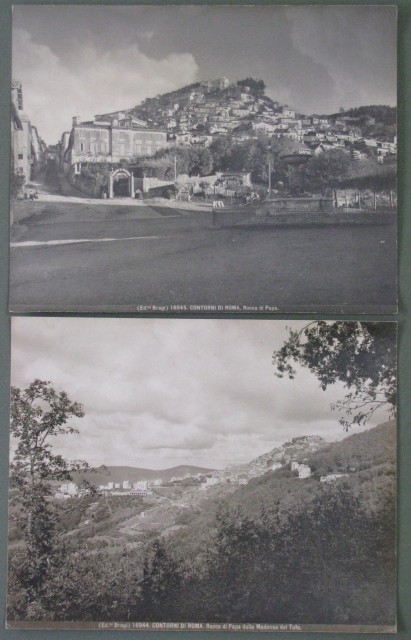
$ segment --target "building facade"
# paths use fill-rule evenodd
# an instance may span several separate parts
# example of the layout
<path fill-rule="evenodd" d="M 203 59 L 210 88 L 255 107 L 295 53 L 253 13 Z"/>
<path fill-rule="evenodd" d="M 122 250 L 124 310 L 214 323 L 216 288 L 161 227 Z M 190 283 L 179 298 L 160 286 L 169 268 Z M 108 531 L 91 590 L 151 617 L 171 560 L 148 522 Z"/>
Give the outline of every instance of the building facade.
<path fill-rule="evenodd" d="M 138 156 L 148 156 L 153 155 L 161 149 L 167 147 L 167 135 L 166 131 L 148 128 L 145 122 L 124 113 L 120 112 L 114 114 L 108 114 L 104 116 L 96 116 L 95 121 L 81 122 L 78 117 L 73 117 L 73 126 L 67 141 L 67 134 L 63 133 L 62 144 L 63 163 L 66 174 L 72 170 L 76 173 L 80 172 L 82 162 L 93 163 L 106 163 L 117 165 L 124 159 L 130 160 Z"/>
<path fill-rule="evenodd" d="M 32 125 L 29 118 L 23 108 L 23 97 L 22 82 L 13 79 L 11 89 L 11 166 L 12 172 L 22 174 L 25 178 L 26 183 L 44 167 L 45 159 L 46 145 L 39 135 L 36 127 Z"/>
<path fill-rule="evenodd" d="M 97 116 L 93 121 L 81 122 L 78 116 L 74 117 L 71 132 L 64 132 L 60 142 L 60 165 L 70 182 L 81 190 L 85 190 L 85 186 L 82 182 L 82 164 L 102 164 L 111 166 L 106 193 L 107 197 L 134 197 L 135 193 L 134 184 L 134 175 L 121 165 L 124 160 L 129 161 L 139 156 L 152 156 L 158 151 L 168 146 L 166 130 L 149 128 L 145 122 L 125 112 L 116 112 Z M 94 197 L 101 195 L 94 192 L 90 194 Z"/>
<path fill-rule="evenodd" d="M 14 80 L 12 82 L 12 132 L 11 142 L 12 148 L 12 167 L 13 171 L 24 175 L 27 182 L 31 176 L 32 155 L 31 140 L 31 129 L 29 119 L 23 110 L 23 95 L 21 82 Z"/>

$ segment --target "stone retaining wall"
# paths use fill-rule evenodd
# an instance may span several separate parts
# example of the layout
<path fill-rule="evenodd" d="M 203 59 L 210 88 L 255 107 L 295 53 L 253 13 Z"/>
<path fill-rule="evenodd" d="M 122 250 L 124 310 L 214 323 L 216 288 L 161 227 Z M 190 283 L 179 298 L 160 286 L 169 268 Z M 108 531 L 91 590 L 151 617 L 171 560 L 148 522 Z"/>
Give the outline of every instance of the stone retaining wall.
<path fill-rule="evenodd" d="M 333 212 L 280 212 L 267 214 L 263 211 L 248 209 L 249 210 L 241 209 L 232 210 L 224 209 L 213 210 L 213 226 L 217 228 L 233 226 L 287 226 L 338 225 L 383 225 L 396 223 L 397 217 L 395 211 L 372 211 L 340 212 L 336 210 Z"/>

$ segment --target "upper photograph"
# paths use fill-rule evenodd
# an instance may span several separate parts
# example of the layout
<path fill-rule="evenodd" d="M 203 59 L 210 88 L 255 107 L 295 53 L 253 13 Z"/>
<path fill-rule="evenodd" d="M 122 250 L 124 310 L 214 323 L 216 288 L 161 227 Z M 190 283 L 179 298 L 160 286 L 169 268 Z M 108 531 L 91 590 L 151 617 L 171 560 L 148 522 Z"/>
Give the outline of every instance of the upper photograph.
<path fill-rule="evenodd" d="M 13 7 L 12 48 L 10 191 L 10 264 L 9 307 L 12 312 L 189 313 L 395 313 L 397 309 L 397 10 L 395 6 L 172 6 L 21 5 Z"/>

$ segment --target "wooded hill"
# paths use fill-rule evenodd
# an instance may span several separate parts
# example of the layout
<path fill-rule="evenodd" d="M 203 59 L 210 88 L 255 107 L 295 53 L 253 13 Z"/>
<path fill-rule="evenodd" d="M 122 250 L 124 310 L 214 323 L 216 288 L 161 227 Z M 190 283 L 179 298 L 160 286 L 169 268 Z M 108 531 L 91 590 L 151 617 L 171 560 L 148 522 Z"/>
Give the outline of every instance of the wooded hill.
<path fill-rule="evenodd" d="M 166 536 L 152 531 L 144 541 L 90 550 L 87 546 L 87 520 L 77 521 L 73 536 L 63 535 L 60 561 L 48 569 L 50 574 L 37 601 L 26 611 L 22 592 L 15 586 L 23 582 L 25 569 L 24 550 L 17 549 L 10 557 L 9 597 L 9 619 L 65 620 L 126 621 L 178 621 L 330 624 L 395 625 L 395 538 L 396 447 L 395 422 L 389 422 L 303 455 L 305 462 L 315 471 L 311 477 L 299 479 L 286 463 L 281 469 L 266 473 L 237 488 L 228 484 L 207 489 L 202 500 L 175 519 L 175 524 Z M 134 507 L 111 498 L 89 503 L 83 515 L 90 520 L 95 509 L 100 535 L 114 527 L 123 527 L 117 516 L 122 510 L 129 519 Z M 343 472 L 349 474 L 329 482 L 320 482 L 321 472 Z M 139 514 L 144 507 L 141 500 L 134 508 Z"/>
<path fill-rule="evenodd" d="M 236 489 L 227 487 L 217 487 L 209 490 L 207 504 L 205 508 L 192 513 L 186 513 L 176 521 L 187 525 L 185 529 L 179 530 L 177 548 L 184 549 L 184 554 L 189 547 L 196 554 L 201 543 L 208 535 L 215 525 L 215 518 L 220 509 L 224 509 L 231 513 L 255 520 L 278 512 L 287 513 L 316 498 L 328 489 L 327 483 L 320 482 L 320 477 L 333 473 L 348 473 L 347 477 L 340 478 L 333 485 L 343 485 L 351 488 L 356 495 L 362 495 L 366 504 L 372 509 L 379 498 L 377 494 L 395 490 L 396 460 L 396 421 L 390 421 L 361 433 L 351 435 L 341 441 L 322 446 L 319 450 L 311 454 L 305 450 L 295 458 L 310 467 L 314 475 L 305 479 L 299 479 L 296 472 L 291 471 L 289 463 L 279 470 L 271 471 Z"/>
<path fill-rule="evenodd" d="M 340 116 L 347 116 L 356 119 L 361 119 L 365 122 L 367 118 L 374 118 L 376 122 L 388 125 L 396 124 L 397 118 L 397 108 L 384 105 L 368 105 L 349 109 L 344 111 L 344 113 L 337 114 L 333 114 L 333 117 L 337 118 Z"/>

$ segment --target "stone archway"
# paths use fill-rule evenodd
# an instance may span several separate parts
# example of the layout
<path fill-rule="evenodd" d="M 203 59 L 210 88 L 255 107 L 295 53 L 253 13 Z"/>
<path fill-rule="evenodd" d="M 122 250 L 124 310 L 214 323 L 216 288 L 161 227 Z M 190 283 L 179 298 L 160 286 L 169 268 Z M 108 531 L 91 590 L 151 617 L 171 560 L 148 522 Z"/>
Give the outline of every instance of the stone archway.
<path fill-rule="evenodd" d="M 134 197 L 134 175 L 125 168 L 119 168 L 109 173 L 109 198 L 120 197 Z"/>

